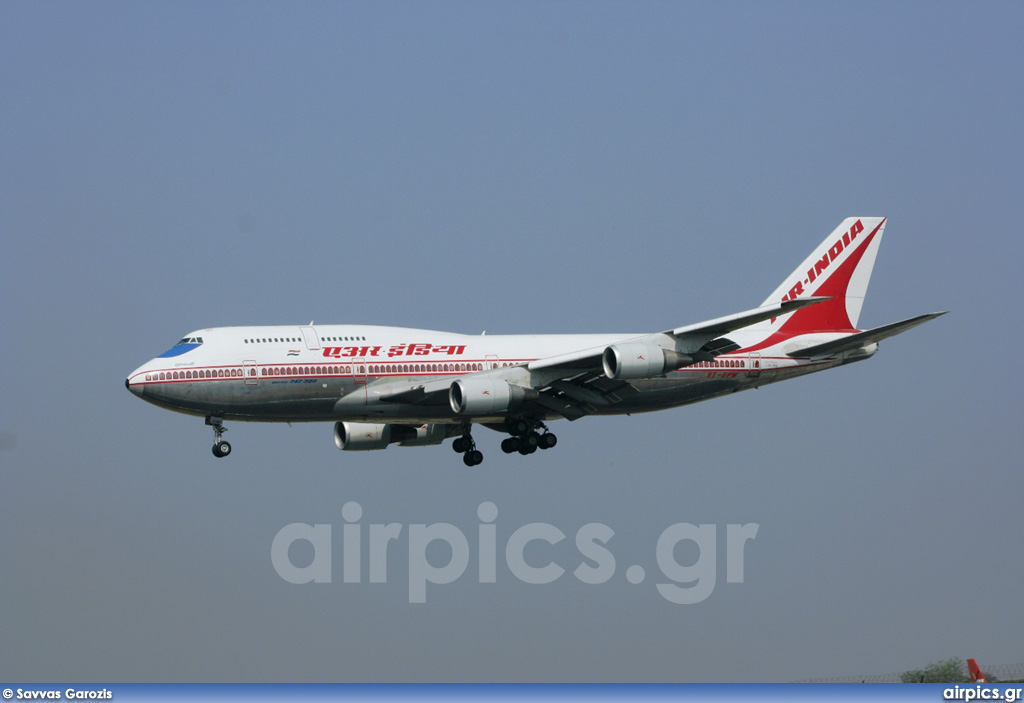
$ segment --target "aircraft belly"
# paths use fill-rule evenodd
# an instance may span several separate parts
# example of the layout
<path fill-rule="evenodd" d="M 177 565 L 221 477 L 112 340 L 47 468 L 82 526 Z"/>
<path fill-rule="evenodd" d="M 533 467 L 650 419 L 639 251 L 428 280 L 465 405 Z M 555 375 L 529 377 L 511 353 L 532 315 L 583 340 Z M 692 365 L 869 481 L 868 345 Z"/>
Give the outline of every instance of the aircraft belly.
<path fill-rule="evenodd" d="M 212 415 L 228 419 L 263 421 L 326 421 L 335 419 L 334 405 L 338 398 L 352 389 L 352 384 L 336 379 L 314 379 L 261 380 L 259 384 L 245 384 L 243 380 L 212 382 L 162 384 L 148 387 L 143 397 L 153 403 L 180 412 L 199 415 Z"/>
<path fill-rule="evenodd" d="M 407 403 L 352 402 L 352 392 L 362 388 L 348 379 L 328 378 L 262 379 L 256 384 L 246 384 L 244 380 L 187 382 L 158 384 L 148 387 L 143 397 L 154 404 L 183 413 L 252 421 L 332 421 L 426 423 L 501 423 L 516 410 L 491 416 L 456 416 L 447 403 L 426 406 Z M 631 384 L 640 392 L 607 406 L 593 408 L 593 414 L 611 415 L 652 411 L 693 403 L 756 386 L 763 385 L 831 367 L 840 362 L 833 361 L 783 368 L 765 368 L 758 377 L 747 376 L 745 371 L 704 371 L 688 370 L 671 373 L 663 377 L 632 380 Z M 559 419 L 561 414 L 533 408 L 542 419 Z"/>

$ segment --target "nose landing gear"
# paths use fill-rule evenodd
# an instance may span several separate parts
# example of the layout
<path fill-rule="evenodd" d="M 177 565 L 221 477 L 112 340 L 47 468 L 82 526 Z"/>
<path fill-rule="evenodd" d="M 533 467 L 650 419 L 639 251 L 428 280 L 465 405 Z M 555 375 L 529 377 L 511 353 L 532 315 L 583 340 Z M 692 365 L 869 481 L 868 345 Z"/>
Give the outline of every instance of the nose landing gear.
<path fill-rule="evenodd" d="M 222 434 L 228 430 L 223 425 L 223 418 L 208 415 L 205 419 L 206 424 L 213 427 L 214 433 L 214 441 L 212 449 L 214 456 L 220 458 L 229 455 L 231 451 L 231 445 L 222 439 Z"/>

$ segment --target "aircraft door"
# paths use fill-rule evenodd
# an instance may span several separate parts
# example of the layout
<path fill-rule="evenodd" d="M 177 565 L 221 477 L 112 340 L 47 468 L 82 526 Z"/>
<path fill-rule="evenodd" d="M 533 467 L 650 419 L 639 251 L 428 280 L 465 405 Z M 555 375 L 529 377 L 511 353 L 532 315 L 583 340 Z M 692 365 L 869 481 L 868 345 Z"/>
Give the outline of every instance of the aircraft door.
<path fill-rule="evenodd" d="M 748 355 L 747 364 L 747 378 L 755 378 L 760 375 L 761 367 L 761 359 L 760 354 L 756 352 L 753 352 Z"/>
<path fill-rule="evenodd" d="M 354 386 L 352 394 L 360 398 L 365 404 L 366 400 L 367 368 L 365 358 L 356 358 L 352 360 L 352 367 Z"/>
<path fill-rule="evenodd" d="M 302 326 L 300 330 L 305 341 L 308 350 L 319 350 L 321 347 L 318 336 L 314 328 L 310 326 Z"/>
<path fill-rule="evenodd" d="M 245 385 L 258 385 L 259 373 L 256 361 L 248 360 L 243 361 L 243 372 Z"/>
<path fill-rule="evenodd" d="M 497 368 L 500 365 L 498 356 L 494 355 L 487 355 L 485 358 L 485 370 Z"/>

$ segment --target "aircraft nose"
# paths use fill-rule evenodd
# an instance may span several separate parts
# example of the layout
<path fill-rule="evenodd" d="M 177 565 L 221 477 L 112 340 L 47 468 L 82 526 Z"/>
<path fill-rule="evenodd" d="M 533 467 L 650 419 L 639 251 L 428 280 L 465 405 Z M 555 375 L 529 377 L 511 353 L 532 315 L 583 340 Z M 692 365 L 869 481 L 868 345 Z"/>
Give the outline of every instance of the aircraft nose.
<path fill-rule="evenodd" d="M 128 390 L 137 396 L 141 397 L 143 393 L 143 384 L 139 383 L 131 383 L 131 377 L 125 379 L 125 386 L 127 390 Z"/>

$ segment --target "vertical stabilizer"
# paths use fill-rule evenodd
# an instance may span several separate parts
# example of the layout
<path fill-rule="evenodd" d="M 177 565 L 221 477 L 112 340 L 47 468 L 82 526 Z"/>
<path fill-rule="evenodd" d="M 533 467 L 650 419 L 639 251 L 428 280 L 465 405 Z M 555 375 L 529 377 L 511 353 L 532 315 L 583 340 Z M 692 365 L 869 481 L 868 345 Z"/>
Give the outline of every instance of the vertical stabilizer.
<path fill-rule="evenodd" d="M 886 221 L 885 217 L 851 217 L 843 221 L 761 305 L 767 305 L 797 298 L 813 297 L 832 297 L 831 301 L 801 309 L 796 312 L 762 323 L 771 333 L 784 332 L 795 334 L 826 331 L 855 331 Z"/>

